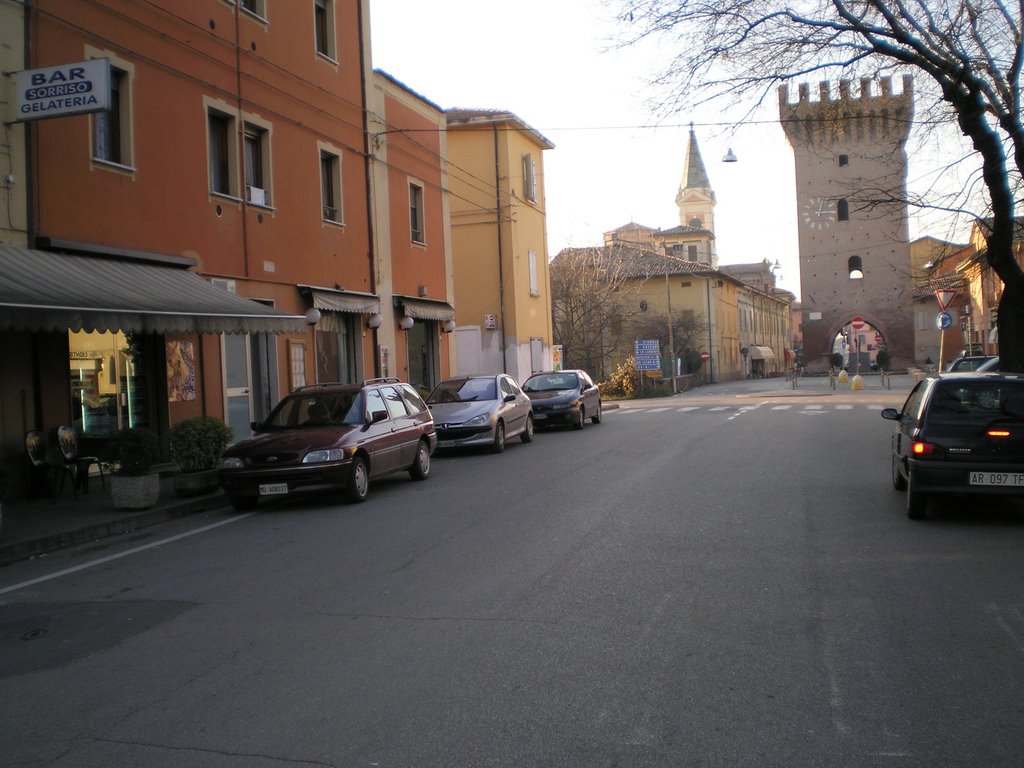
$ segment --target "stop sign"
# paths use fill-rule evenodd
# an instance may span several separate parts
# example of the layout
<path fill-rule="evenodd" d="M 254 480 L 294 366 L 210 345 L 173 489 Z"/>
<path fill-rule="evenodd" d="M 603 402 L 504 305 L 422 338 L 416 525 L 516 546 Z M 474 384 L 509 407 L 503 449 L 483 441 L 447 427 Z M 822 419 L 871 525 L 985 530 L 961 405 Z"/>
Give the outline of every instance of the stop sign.
<path fill-rule="evenodd" d="M 865 324 L 865 320 L 859 316 L 855 316 L 851 321 L 851 326 L 853 330 L 858 331 L 864 328 Z"/>

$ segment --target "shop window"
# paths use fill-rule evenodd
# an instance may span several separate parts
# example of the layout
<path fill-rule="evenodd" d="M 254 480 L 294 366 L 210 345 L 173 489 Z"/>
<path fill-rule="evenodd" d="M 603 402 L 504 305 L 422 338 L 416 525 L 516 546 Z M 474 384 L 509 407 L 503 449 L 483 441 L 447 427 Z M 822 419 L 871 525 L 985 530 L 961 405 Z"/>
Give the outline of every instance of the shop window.
<path fill-rule="evenodd" d="M 147 426 L 149 422 L 148 372 L 154 361 L 146 361 L 142 346 L 133 344 L 125 333 L 93 332 L 70 332 L 68 336 L 71 425 L 79 436 L 94 438 L 109 438 L 120 429 L 135 426 Z"/>

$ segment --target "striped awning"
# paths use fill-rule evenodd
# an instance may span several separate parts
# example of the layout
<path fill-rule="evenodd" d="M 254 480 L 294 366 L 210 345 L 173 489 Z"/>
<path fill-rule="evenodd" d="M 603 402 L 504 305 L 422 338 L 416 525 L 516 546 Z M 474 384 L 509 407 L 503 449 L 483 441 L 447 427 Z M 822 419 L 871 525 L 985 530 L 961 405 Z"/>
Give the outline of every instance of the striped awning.
<path fill-rule="evenodd" d="M 0 330 L 43 331 L 133 331 L 147 333 L 305 333 L 306 317 L 290 315 L 260 303 L 226 291 L 188 270 L 189 259 L 154 261 L 51 252 L 0 243 Z"/>
<path fill-rule="evenodd" d="M 775 354 L 771 347 L 752 345 L 749 347 L 751 359 L 775 359 Z"/>
<path fill-rule="evenodd" d="M 420 320 L 444 321 L 455 319 L 455 309 L 451 305 L 444 301 L 395 295 L 394 300 L 396 307 L 402 309 L 407 316 Z"/>

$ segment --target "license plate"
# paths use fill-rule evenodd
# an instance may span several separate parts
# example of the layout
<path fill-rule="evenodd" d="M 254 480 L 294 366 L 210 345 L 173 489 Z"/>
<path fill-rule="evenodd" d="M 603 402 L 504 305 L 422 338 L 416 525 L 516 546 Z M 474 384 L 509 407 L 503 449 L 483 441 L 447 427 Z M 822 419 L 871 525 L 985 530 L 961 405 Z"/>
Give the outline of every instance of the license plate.
<path fill-rule="evenodd" d="M 988 472 L 972 471 L 970 474 L 970 484 L 984 486 L 997 486 L 1020 487 L 1024 486 L 1024 473 L 1000 472 Z"/>
<path fill-rule="evenodd" d="M 536 413 L 535 411 L 534 416 L 535 420 L 543 420 L 547 418 L 547 414 L 541 413 Z"/>
<path fill-rule="evenodd" d="M 447 448 L 454 447 L 456 441 L 450 440 L 439 440 L 437 444 L 437 448 Z"/>
<path fill-rule="evenodd" d="M 286 483 L 278 483 L 276 484 L 260 484 L 259 489 L 259 495 L 273 495 L 288 494 L 288 487 Z"/>

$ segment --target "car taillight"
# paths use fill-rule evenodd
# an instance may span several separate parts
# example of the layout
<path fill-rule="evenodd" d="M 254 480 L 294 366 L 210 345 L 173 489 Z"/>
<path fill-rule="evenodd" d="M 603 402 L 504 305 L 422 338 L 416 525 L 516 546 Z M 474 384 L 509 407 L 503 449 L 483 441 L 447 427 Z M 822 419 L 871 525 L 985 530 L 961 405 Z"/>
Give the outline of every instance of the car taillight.
<path fill-rule="evenodd" d="M 1010 431 L 1005 429 L 989 429 L 985 432 L 987 436 L 995 438 L 1007 438 L 1011 436 Z"/>
<path fill-rule="evenodd" d="M 921 441 L 914 441 L 911 447 L 911 451 L 915 456 L 928 455 L 935 453 L 936 447 L 934 444 Z"/>

